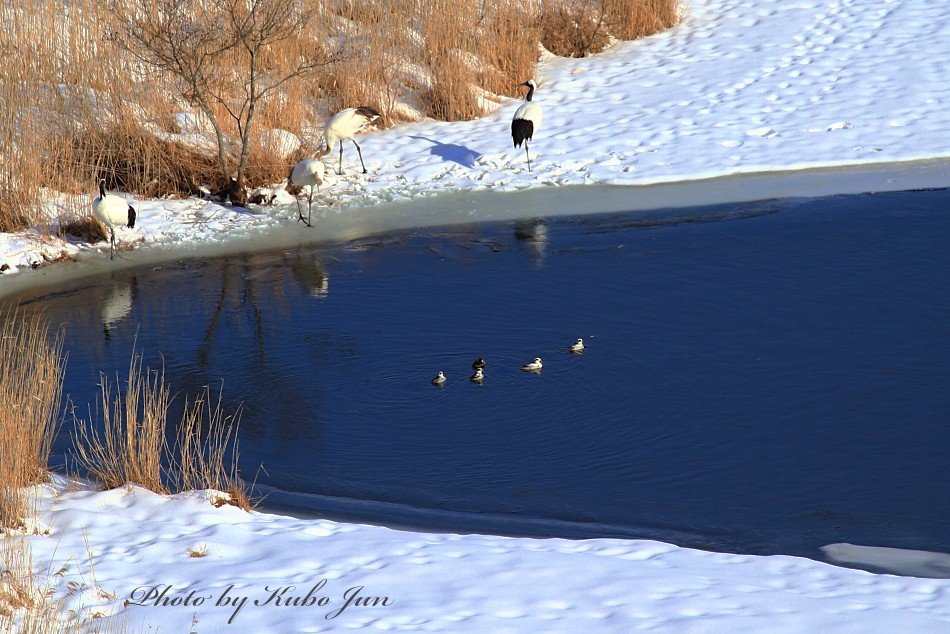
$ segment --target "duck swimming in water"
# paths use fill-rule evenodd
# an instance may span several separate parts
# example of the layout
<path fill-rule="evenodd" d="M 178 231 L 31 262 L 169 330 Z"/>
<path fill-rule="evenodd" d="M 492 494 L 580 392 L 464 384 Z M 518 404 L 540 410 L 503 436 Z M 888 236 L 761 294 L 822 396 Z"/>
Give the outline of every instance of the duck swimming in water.
<path fill-rule="evenodd" d="M 536 358 L 531 362 L 522 366 L 522 371 L 531 372 L 539 372 L 542 368 L 542 363 L 541 358 Z"/>
<path fill-rule="evenodd" d="M 430 381 L 434 385 L 441 386 L 446 382 L 446 378 L 442 370 L 438 372 L 438 374 Z"/>
<path fill-rule="evenodd" d="M 573 353 L 578 354 L 583 352 L 585 348 L 582 338 L 578 338 L 576 342 L 570 346 L 570 351 Z"/>

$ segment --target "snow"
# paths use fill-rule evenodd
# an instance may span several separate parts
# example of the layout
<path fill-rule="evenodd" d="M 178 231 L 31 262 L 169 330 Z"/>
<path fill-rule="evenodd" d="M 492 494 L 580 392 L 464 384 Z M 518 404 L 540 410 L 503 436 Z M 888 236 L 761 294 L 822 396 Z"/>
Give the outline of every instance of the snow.
<path fill-rule="evenodd" d="M 372 631 L 513 632 L 627 632 L 638 630 L 669 632 L 933 632 L 950 630 L 950 581 L 878 575 L 790 556 L 761 557 L 699 551 L 653 541 L 609 539 L 577 540 L 417 533 L 321 520 L 304 520 L 211 505 L 206 491 L 164 497 L 133 486 L 101 492 L 70 491 L 62 481 L 41 488 L 39 535 L 30 538 L 42 581 L 81 618 L 113 617 L 131 625 L 130 631 L 207 632 L 312 632 L 364 628 Z M 345 599 L 354 595 L 379 599 L 365 606 Z"/>
<path fill-rule="evenodd" d="M 1 286 L 41 272 L 10 273 L 62 257 L 81 260 L 66 267 L 83 271 L 136 264 L 202 250 L 348 238 L 394 227 L 554 213 L 640 208 L 662 201 L 716 202 L 779 195 L 809 195 L 950 184 L 950 109 L 948 105 L 950 22 L 941 3 L 910 0 L 692 0 L 682 25 L 666 33 L 613 47 L 590 60 L 546 58 L 539 71 L 536 101 L 544 107 L 544 123 L 531 144 L 532 173 L 510 141 L 509 122 L 520 101 L 510 100 L 477 121 L 453 123 L 426 121 L 360 135 L 369 175 L 358 174 L 355 148 L 346 148 L 343 176 L 335 176 L 337 154 L 328 157 L 317 228 L 303 232 L 291 197 L 278 186 L 276 205 L 235 210 L 197 199 L 132 201 L 140 215 L 135 229 L 116 231 L 126 249 L 110 264 L 107 243 L 92 245 L 45 236 L 40 230 L 0 236 L 0 265 L 9 265 Z M 29 537 L 37 572 L 79 616 L 106 615 L 165 632 L 305 632 L 349 628 L 467 632 L 628 632 L 634 630 L 689 632 L 950 631 L 950 580 L 873 574 L 789 556 L 759 557 L 703 552 L 645 540 L 560 540 L 429 534 L 214 508 L 200 492 L 164 498 L 135 488 L 101 492 L 65 490 L 61 482 L 45 487 L 38 517 L 48 532 Z M 946 556 L 838 543 L 825 548 L 830 560 L 904 570 L 926 577 L 946 575 Z M 260 605 L 275 587 L 302 598 L 324 580 L 313 596 L 329 598 L 321 607 Z M 350 606 L 333 619 L 347 592 L 359 587 L 361 596 L 387 597 L 388 605 Z M 138 605 L 150 586 L 167 586 L 177 605 Z M 240 610 L 214 604 L 239 595 L 250 599 Z M 203 605 L 180 605 L 191 592 Z"/>

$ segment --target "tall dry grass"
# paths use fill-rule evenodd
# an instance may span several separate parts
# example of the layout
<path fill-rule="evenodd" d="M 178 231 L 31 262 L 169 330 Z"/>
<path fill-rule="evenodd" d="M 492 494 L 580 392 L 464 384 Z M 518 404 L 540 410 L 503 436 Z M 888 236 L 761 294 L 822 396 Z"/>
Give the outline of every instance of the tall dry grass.
<path fill-rule="evenodd" d="M 54 600 L 54 584 L 58 582 L 67 569 L 51 572 L 44 581 L 36 574 L 29 539 L 19 535 L 3 535 L 0 539 L 0 632 L 23 634 L 121 634 L 129 631 L 126 620 L 122 618 L 101 619 L 93 617 L 79 618 L 60 601 Z M 93 585 L 97 587 L 92 569 Z"/>
<path fill-rule="evenodd" d="M 53 331 L 43 316 L 27 315 L 15 307 L 6 311 L 0 331 L 0 532 L 4 527 L 22 529 L 26 518 L 32 514 L 22 493 L 22 488 L 44 481 L 53 439 L 59 426 L 62 409 L 62 381 L 65 370 L 65 357 L 62 351 L 62 331 Z"/>
<path fill-rule="evenodd" d="M 540 40 L 547 49 L 556 55 L 568 57 L 585 57 L 603 50 L 610 43 L 611 39 L 632 40 L 659 32 L 676 25 L 679 19 L 679 0 L 542 0 L 539 8 Z"/>
<path fill-rule="evenodd" d="M 212 398 L 210 388 L 206 388 L 205 392 L 191 402 L 186 402 L 183 415 L 171 453 L 177 458 L 173 476 L 177 490 L 204 490 L 211 489 L 227 493 L 231 504 L 247 510 L 254 506 L 247 493 L 247 487 L 239 475 L 238 468 L 239 453 L 235 435 L 240 421 L 240 409 L 232 415 L 225 416 L 222 404 L 223 393 L 219 390 L 217 400 Z"/>
<path fill-rule="evenodd" d="M 74 433 L 76 440 L 75 449 L 80 465 L 106 488 L 115 488 L 127 483 L 134 483 L 159 493 L 168 493 L 162 458 L 167 454 L 166 417 L 171 394 L 165 380 L 164 371 L 142 370 L 142 355 L 133 355 L 124 394 L 114 394 L 112 384 L 108 377 L 101 375 L 101 392 L 102 432 L 91 420 L 77 419 Z"/>
<path fill-rule="evenodd" d="M 213 400 L 210 388 L 194 400 L 185 402 L 182 419 L 174 428 L 169 413 L 172 397 L 163 370 L 142 369 L 142 355 L 133 353 L 124 392 L 113 392 L 112 383 L 103 375 L 101 382 L 101 422 L 74 417 L 74 453 L 79 467 L 108 489 L 132 483 L 162 494 L 198 489 L 214 489 L 229 494 L 227 502 L 248 510 L 253 506 L 247 495 L 247 488 L 237 471 L 238 451 L 236 434 L 240 419 L 240 410 L 227 416 L 223 411 L 220 390 L 217 400 Z"/>
<path fill-rule="evenodd" d="M 279 127 L 303 138 L 306 150 L 321 147 L 320 123 L 338 108 L 365 104 L 383 112 L 383 125 L 429 116 L 447 120 L 470 119 L 485 113 L 503 96 L 521 96 L 517 85 L 534 75 L 542 45 L 558 55 L 581 56 L 601 50 L 612 37 L 629 40 L 676 24 L 678 0 L 272 0 L 276 2 L 297 2 L 314 16 L 294 36 L 274 42 L 260 51 L 261 76 L 278 75 L 303 60 L 322 55 L 334 61 L 315 73 L 283 84 L 259 103 L 255 119 L 258 132 Z M 149 197 L 193 194 L 205 188 L 215 191 L 226 185 L 215 148 L 196 142 L 196 131 L 213 140 L 212 130 L 180 131 L 174 113 L 199 111 L 191 94 L 173 76 L 152 69 L 115 43 L 115 16 L 127 13 L 144 0 L 110 0 L 105 11 L 101 0 L 71 0 L 65 12 L 61 0 L 24 0 L 0 5 L 0 90 L 6 106 L 0 113 L 0 232 L 41 224 L 55 228 L 82 227 L 89 216 L 88 199 L 75 196 L 57 210 L 52 225 L 40 208 L 44 186 L 63 193 L 94 195 L 97 179 L 106 178 L 109 186 Z M 294 157 L 252 135 L 247 183 L 253 186 L 283 179 Z M 245 91 L 232 59 L 224 54 L 207 73 L 237 108 Z M 223 104 L 212 109 L 229 141 L 226 164 L 237 165 L 240 129 Z"/>

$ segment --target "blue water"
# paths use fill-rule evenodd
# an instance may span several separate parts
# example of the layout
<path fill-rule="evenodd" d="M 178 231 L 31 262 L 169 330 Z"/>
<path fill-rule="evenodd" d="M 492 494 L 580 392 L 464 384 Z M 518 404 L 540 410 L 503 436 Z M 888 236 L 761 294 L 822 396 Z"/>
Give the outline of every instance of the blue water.
<path fill-rule="evenodd" d="M 93 279 L 28 303 L 67 326 L 67 390 L 82 412 L 96 399 L 100 371 L 124 377 L 134 344 L 153 368 L 163 363 L 179 400 L 223 379 L 225 410 L 243 403 L 239 453 L 244 474 L 268 494 L 264 507 L 428 529 L 534 535 L 649 537 L 714 550 L 820 556 L 819 545 L 843 542 L 950 552 L 950 248 L 950 190 L 740 204 L 419 230 L 335 245 L 180 262 Z M 469 383 L 470 363 L 480 355 L 488 361 L 483 385 Z M 54 448 L 61 463 L 70 443 L 67 424 Z M 545 362 L 540 376 L 518 370 L 537 355 Z M 584 355 L 571 355 L 566 347 L 580 336 L 588 343 Z M 449 377 L 442 389 L 429 384 L 438 369 Z"/>

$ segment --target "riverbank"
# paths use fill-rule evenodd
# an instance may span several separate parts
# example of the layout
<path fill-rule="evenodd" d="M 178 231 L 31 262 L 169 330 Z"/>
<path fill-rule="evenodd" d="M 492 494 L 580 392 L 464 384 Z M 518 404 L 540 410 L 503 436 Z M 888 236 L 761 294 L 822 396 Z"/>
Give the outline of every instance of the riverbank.
<path fill-rule="evenodd" d="M 137 243 L 132 251 L 121 251 L 112 262 L 101 251 L 78 248 L 68 260 L 22 270 L 20 274 L 0 277 L 0 298 L 23 294 L 39 294 L 90 275 L 194 257 L 211 257 L 308 244 L 342 242 L 375 234 L 421 226 L 431 227 L 471 222 L 624 211 L 690 207 L 783 198 L 812 197 L 950 187 L 950 159 L 935 159 L 902 163 L 862 164 L 847 167 L 768 172 L 637 186 L 597 185 L 529 188 L 507 192 L 485 190 L 446 192 L 420 198 L 349 208 L 345 212 L 328 214 L 311 230 L 287 219 L 277 224 L 250 217 L 215 204 L 198 201 L 173 201 L 160 204 L 204 208 L 202 214 L 210 216 L 238 216 L 225 221 L 246 227 L 235 226 L 226 238 L 154 241 Z"/>

